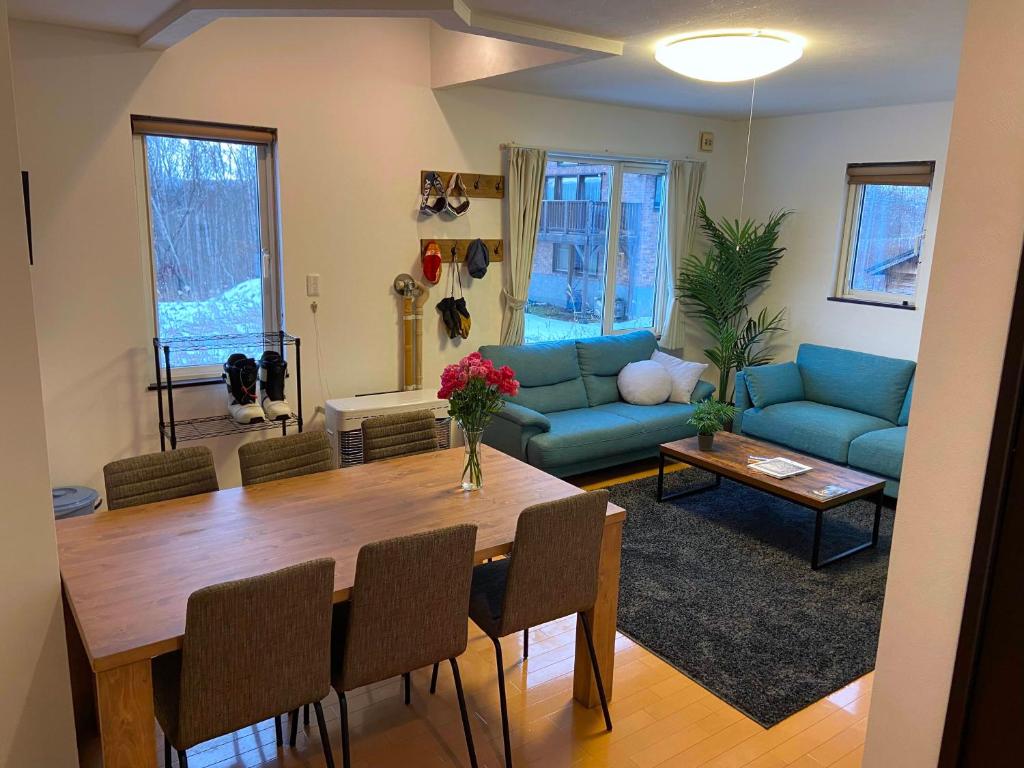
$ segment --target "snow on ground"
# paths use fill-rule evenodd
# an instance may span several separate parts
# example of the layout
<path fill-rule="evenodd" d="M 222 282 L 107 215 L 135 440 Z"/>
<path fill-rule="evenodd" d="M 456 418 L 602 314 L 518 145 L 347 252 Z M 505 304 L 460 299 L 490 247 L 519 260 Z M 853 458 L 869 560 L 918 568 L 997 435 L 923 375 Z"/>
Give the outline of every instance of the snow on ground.
<path fill-rule="evenodd" d="M 158 301 L 158 311 L 160 335 L 162 339 L 176 339 L 211 335 L 256 333 L 263 332 L 263 301 L 261 279 L 256 278 L 239 283 L 218 296 L 199 301 Z M 262 350 L 256 349 L 216 349 L 191 352 L 180 352 L 171 359 L 174 366 L 222 364 L 232 352 L 246 352 L 257 357 Z"/>

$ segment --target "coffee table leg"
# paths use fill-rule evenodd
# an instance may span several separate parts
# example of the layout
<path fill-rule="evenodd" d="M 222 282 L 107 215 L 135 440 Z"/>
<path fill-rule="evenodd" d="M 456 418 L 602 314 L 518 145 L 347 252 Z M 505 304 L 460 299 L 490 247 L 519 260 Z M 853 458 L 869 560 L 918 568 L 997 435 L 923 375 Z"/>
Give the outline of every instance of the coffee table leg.
<path fill-rule="evenodd" d="M 679 491 L 665 495 L 664 488 L 666 454 L 659 453 L 659 469 L 657 483 L 657 501 L 661 502 L 685 496 L 720 487 L 721 483 L 721 475 L 714 473 L 714 481 L 704 485 Z M 705 469 L 704 471 L 711 472 Z"/>
<path fill-rule="evenodd" d="M 816 511 L 814 538 L 811 557 L 811 569 L 815 570 L 855 554 L 865 549 L 877 546 L 879 538 L 881 516 L 884 494 L 884 489 L 875 496 L 875 507 L 872 534 L 871 540 L 855 546 L 845 551 L 830 557 L 824 561 L 820 561 L 820 550 L 823 521 L 823 513 L 820 509 Z"/>
<path fill-rule="evenodd" d="M 823 512 L 820 510 L 815 510 L 816 514 L 811 561 L 811 566 L 814 571 L 820 567 L 819 562 L 820 548 L 823 523 Z"/>
<path fill-rule="evenodd" d="M 872 545 L 877 547 L 879 539 L 880 525 L 882 509 L 884 498 L 884 489 L 878 492 L 876 500 L 874 522 L 872 536 Z"/>

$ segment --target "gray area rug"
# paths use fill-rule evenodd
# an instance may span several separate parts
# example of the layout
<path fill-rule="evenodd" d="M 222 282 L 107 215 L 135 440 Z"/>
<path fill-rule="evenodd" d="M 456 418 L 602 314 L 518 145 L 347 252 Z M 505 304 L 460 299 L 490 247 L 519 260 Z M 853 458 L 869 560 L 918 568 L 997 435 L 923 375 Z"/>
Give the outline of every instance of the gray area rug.
<path fill-rule="evenodd" d="M 769 727 L 874 669 L 894 512 L 884 508 L 879 545 L 817 571 L 810 570 L 814 512 L 724 479 L 720 488 L 658 504 L 654 477 L 610 487 L 611 501 L 627 509 L 623 546 L 618 629 L 765 727 Z M 825 514 L 822 559 L 870 538 L 874 503 L 858 501 Z M 666 493 L 707 482 L 711 476 L 694 468 L 666 475 Z"/>

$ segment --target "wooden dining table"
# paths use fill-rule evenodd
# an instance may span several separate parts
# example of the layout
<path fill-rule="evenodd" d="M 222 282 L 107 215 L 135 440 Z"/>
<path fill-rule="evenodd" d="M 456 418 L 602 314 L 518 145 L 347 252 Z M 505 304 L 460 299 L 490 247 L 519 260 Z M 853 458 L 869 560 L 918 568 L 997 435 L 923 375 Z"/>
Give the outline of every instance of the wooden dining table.
<path fill-rule="evenodd" d="M 366 543 L 461 523 L 478 525 L 476 556 L 478 561 L 510 552 L 519 513 L 527 506 L 583 493 L 579 488 L 483 445 L 484 487 L 469 493 L 459 487 L 464 452 L 460 447 L 300 477 L 57 521 L 57 534 L 78 741 L 97 742 L 105 768 L 157 768 L 151 658 L 181 648 L 188 596 L 196 590 L 215 583 L 257 575 L 315 558 L 328 557 L 335 559 L 334 602 L 347 601 L 353 584 L 357 552 Z M 620 557 L 624 510 L 609 503 L 602 547 L 597 604 L 589 615 L 607 696 L 612 694 Z M 599 703 L 582 628 L 578 624 L 573 698 L 591 708 Z"/>

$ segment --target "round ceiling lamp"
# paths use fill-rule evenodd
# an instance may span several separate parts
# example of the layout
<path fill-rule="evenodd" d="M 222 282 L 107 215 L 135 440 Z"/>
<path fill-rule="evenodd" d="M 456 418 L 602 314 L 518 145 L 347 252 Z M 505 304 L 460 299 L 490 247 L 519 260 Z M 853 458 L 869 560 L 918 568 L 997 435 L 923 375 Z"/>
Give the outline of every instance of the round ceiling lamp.
<path fill-rule="evenodd" d="M 759 78 L 790 65 L 802 56 L 805 43 L 804 39 L 789 33 L 770 30 L 744 29 L 740 30 L 722 30 L 689 34 L 664 41 L 657 46 L 655 57 L 660 64 L 684 76 L 699 80 L 715 82 L 737 82 Z"/>

